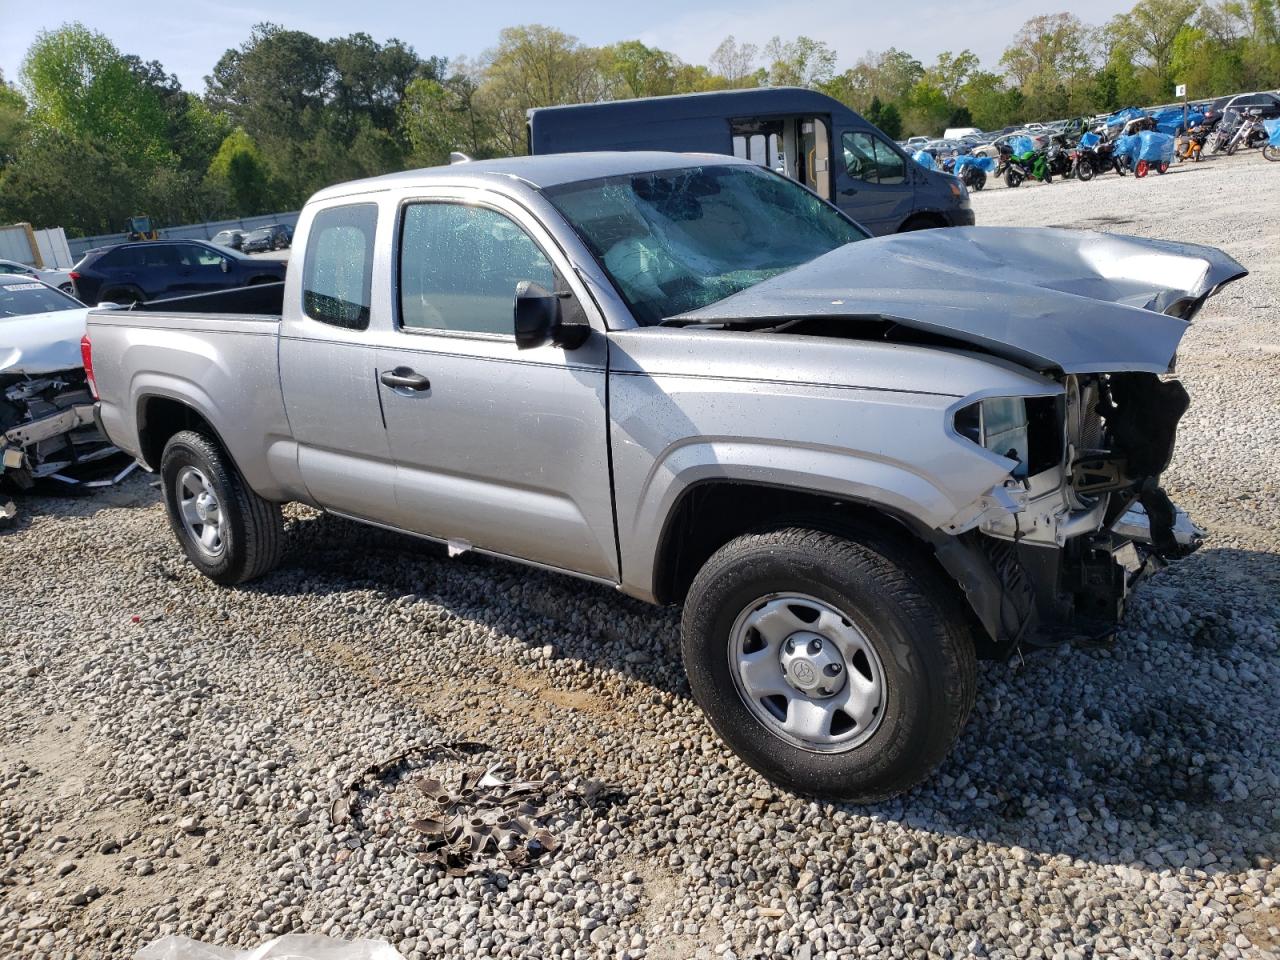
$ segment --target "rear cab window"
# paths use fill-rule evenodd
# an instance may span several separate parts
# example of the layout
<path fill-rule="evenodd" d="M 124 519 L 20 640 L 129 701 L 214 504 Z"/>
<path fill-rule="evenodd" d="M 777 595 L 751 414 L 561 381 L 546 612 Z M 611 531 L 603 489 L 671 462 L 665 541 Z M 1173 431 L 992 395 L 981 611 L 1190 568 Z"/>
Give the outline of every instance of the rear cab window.
<path fill-rule="evenodd" d="M 367 330 L 370 315 L 374 243 L 377 221 L 377 205 L 372 203 L 356 203 L 323 209 L 315 215 L 308 235 L 303 274 L 303 313 L 318 322 L 353 330 Z"/>

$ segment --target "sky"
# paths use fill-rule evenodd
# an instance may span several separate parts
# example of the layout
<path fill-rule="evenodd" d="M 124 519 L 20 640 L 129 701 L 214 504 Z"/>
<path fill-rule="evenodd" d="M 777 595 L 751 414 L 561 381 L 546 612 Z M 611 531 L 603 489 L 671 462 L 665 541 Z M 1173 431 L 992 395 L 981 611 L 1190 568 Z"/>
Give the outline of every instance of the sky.
<path fill-rule="evenodd" d="M 203 93 L 204 79 L 224 50 L 241 45 L 255 23 L 270 21 L 326 39 L 363 30 L 380 42 L 395 36 L 412 45 L 420 56 L 475 57 L 494 44 L 501 27 L 536 22 L 559 28 L 594 46 L 633 38 L 672 51 L 688 62 L 702 64 L 725 35 L 762 45 L 775 34 L 787 39 L 802 34 L 826 41 L 839 55 L 839 68 L 849 67 L 867 51 L 897 46 L 928 64 L 942 50 L 972 49 L 988 67 L 995 67 L 1002 51 L 1021 24 L 1032 16 L 1069 9 L 1088 23 L 1100 24 L 1133 6 L 1133 0 L 933 0 L 894 3 L 859 0 L 652 0 L 641 3 L 559 0 L 533 5 L 515 0 L 489 0 L 479 5 L 408 0 L 269 0 L 215 0 L 204 5 L 175 0 L 0 0 L 0 68 L 7 80 L 16 80 L 24 53 L 38 32 L 78 20 L 110 37 L 123 53 L 158 60 L 192 92 Z"/>

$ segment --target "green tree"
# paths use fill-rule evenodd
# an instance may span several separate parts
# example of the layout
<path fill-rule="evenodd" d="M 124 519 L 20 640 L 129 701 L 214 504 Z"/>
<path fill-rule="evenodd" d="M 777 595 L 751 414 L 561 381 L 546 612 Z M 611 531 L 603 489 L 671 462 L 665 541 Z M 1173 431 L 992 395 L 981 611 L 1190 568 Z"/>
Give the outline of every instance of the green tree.
<path fill-rule="evenodd" d="M 29 100 L 35 136 L 55 131 L 87 137 L 120 151 L 127 160 L 136 163 L 159 163 L 171 158 L 166 138 L 167 123 L 160 96 L 134 71 L 135 63 L 122 55 L 106 36 L 76 23 L 51 31 L 40 31 L 22 63 L 21 78 Z"/>
<path fill-rule="evenodd" d="M 248 216 L 269 212 L 273 198 L 268 167 L 252 137 L 242 128 L 236 128 L 225 138 L 209 165 L 207 179 L 214 185 L 224 188 L 232 204 L 232 212 L 239 216 Z"/>
<path fill-rule="evenodd" d="M 417 165 L 432 166 L 446 164 L 452 151 L 461 151 L 474 158 L 486 155 L 491 134 L 486 117 L 475 105 L 476 81 L 464 70 L 458 70 L 445 82 L 423 77 L 411 82 L 401 105 L 401 125 L 411 146 L 410 160 Z"/>
<path fill-rule="evenodd" d="M 20 91 L 8 83 L 0 72 L 0 174 L 16 160 L 20 148 L 27 141 L 27 109 L 26 102 Z"/>
<path fill-rule="evenodd" d="M 676 92 L 682 61 L 672 53 L 647 46 L 639 41 L 629 40 L 605 47 L 600 51 L 601 69 L 614 84 L 613 96 L 626 98 L 668 95 Z"/>
<path fill-rule="evenodd" d="M 1107 32 L 1112 41 L 1132 51 L 1139 66 L 1145 70 L 1150 81 L 1149 91 L 1155 99 L 1162 99 L 1172 93 L 1173 80 L 1171 70 L 1177 37 L 1184 28 L 1189 27 L 1200 6 L 1199 0 L 1141 0 L 1129 13 L 1115 17 L 1108 25 Z"/>
<path fill-rule="evenodd" d="M 1092 51 L 1094 44 L 1093 32 L 1073 14 L 1060 13 L 1035 17 L 1025 22 L 1002 55 L 1000 63 L 1023 96 L 1028 119 L 1064 115 L 1087 109 L 1095 65 Z"/>
<path fill-rule="evenodd" d="M 946 51 L 939 54 L 934 65 L 924 72 L 927 80 L 943 91 L 948 100 L 955 100 L 968 77 L 980 67 L 979 58 L 971 51 L 966 49 L 957 54 Z"/>
<path fill-rule="evenodd" d="M 836 54 L 826 43 L 804 36 L 785 42 L 776 36 L 766 45 L 764 56 L 769 65 L 766 69 L 767 86 L 793 86 L 818 87 L 830 81 L 834 75 Z"/>
<path fill-rule="evenodd" d="M 503 29 L 496 47 L 486 53 L 483 68 L 483 79 L 476 95 L 477 107 L 487 113 L 492 126 L 495 150 L 512 155 L 526 153 L 526 113 L 530 108 L 562 104 L 592 102 L 608 99 L 609 82 L 602 71 L 599 51 L 584 45 L 575 37 L 543 25 L 525 25 Z"/>
<path fill-rule="evenodd" d="M 759 48 L 755 44 L 745 43 L 739 44 L 733 35 L 729 35 L 718 45 L 709 58 L 708 66 L 712 72 L 723 78 L 727 88 L 753 86 L 760 54 Z"/>
<path fill-rule="evenodd" d="M 952 106 L 941 89 L 925 80 L 920 80 L 913 88 L 907 99 L 905 125 L 905 131 L 910 135 L 940 136 L 952 113 Z"/>
<path fill-rule="evenodd" d="M 902 118 L 895 104 L 883 104 L 878 97 L 873 97 L 872 101 L 865 114 L 867 120 L 892 139 L 900 138 L 902 131 Z"/>
<path fill-rule="evenodd" d="M 1009 86 L 1000 75 L 986 71 L 976 71 L 970 75 L 960 90 L 958 99 L 969 111 L 974 125 L 984 130 L 995 130 L 1017 121 L 1024 108 L 1023 96 L 1018 88 Z"/>

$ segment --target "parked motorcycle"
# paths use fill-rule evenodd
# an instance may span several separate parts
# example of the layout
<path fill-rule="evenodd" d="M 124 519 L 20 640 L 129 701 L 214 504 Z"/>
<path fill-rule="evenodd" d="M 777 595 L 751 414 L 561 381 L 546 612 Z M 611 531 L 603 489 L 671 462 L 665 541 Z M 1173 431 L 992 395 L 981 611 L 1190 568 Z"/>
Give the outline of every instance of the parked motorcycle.
<path fill-rule="evenodd" d="M 1195 127 L 1180 138 L 1177 156 L 1179 160 L 1189 160 L 1193 162 L 1199 162 L 1210 132 L 1201 127 Z"/>
<path fill-rule="evenodd" d="M 1233 155 L 1242 144 L 1247 148 L 1256 146 L 1267 141 L 1267 134 L 1262 124 L 1261 109 L 1253 108 L 1242 120 L 1226 147 L 1227 156 Z"/>
<path fill-rule="evenodd" d="M 1075 172 L 1075 166 L 1069 149 L 1058 143 L 1052 143 L 1046 151 L 1046 164 L 1049 175 L 1067 179 L 1071 178 Z"/>
<path fill-rule="evenodd" d="M 1083 144 L 1077 148 L 1075 164 L 1076 174 L 1081 181 L 1089 181 L 1096 175 L 1112 170 L 1121 176 L 1125 176 L 1127 171 L 1122 161 L 1114 156 L 1114 143 L 1108 140 L 1099 140 L 1088 145 Z"/>
<path fill-rule="evenodd" d="M 1026 179 L 1035 179 L 1047 183 L 1052 182 L 1052 175 L 1049 170 L 1045 151 L 1035 150 L 1014 155 L 1010 149 L 1002 147 L 1000 167 L 997 171 L 998 175 L 1002 174 L 1007 186 L 1011 188 L 1019 187 Z"/>
<path fill-rule="evenodd" d="M 1224 150 L 1236 132 L 1241 122 L 1240 111 L 1235 108 L 1230 108 L 1223 111 L 1221 118 L 1206 142 L 1206 147 L 1210 154 L 1216 154 Z"/>

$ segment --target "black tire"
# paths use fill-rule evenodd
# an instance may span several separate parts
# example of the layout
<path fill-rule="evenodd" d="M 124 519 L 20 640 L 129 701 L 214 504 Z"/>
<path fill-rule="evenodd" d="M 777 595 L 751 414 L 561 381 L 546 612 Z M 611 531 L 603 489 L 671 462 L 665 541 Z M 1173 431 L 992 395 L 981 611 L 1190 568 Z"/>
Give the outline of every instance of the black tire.
<path fill-rule="evenodd" d="M 1226 149 L 1226 154 L 1229 156 L 1233 156 L 1237 151 L 1239 144 L 1239 139 L 1233 138 Z"/>
<path fill-rule="evenodd" d="M 740 536 L 717 551 L 697 574 L 686 600 L 681 631 L 684 661 L 693 693 L 715 730 L 743 760 L 770 780 L 798 793 L 848 801 L 871 802 L 902 793 L 928 776 L 951 749 L 973 706 L 976 688 L 975 651 L 963 612 L 952 592 L 925 560 L 890 542 L 861 542 L 813 529 L 790 527 Z M 839 752 L 818 752 L 787 741 L 761 720 L 740 691 L 729 659 L 735 623 L 772 595 L 792 592 L 808 595 L 838 611 L 847 624 L 854 624 L 878 655 L 883 694 L 877 722 L 867 739 Z"/>
<path fill-rule="evenodd" d="M 971 186 L 974 191 L 982 191 L 986 185 L 987 177 L 985 171 L 977 170 L 974 175 Z"/>
<path fill-rule="evenodd" d="M 264 575 L 278 564 L 283 546 L 283 522 L 280 505 L 263 499 L 248 487 L 229 458 L 212 439 L 199 432 L 187 430 L 177 433 L 166 443 L 161 460 L 160 472 L 164 497 L 171 528 L 192 564 L 205 576 L 223 585 L 239 584 Z M 178 478 L 185 467 L 197 470 L 211 487 L 220 513 L 221 547 L 216 553 L 207 552 L 184 522 L 179 501 Z"/>
<path fill-rule="evenodd" d="M 1082 159 L 1077 163 L 1076 170 L 1077 177 L 1082 181 L 1086 182 L 1092 179 L 1094 175 L 1094 169 L 1090 160 Z"/>
<path fill-rule="evenodd" d="M 1023 183 L 1024 176 L 1012 169 L 1006 169 L 1005 176 L 1005 181 L 1008 188 L 1017 188 Z"/>
<path fill-rule="evenodd" d="M 1266 160 L 1274 162 L 1280 161 L 1280 147 L 1265 145 L 1262 148 L 1262 155 Z"/>
<path fill-rule="evenodd" d="M 100 302 L 107 302 L 123 304 L 141 303 L 146 301 L 146 296 L 141 290 L 135 287 L 115 287 L 100 293 Z"/>

